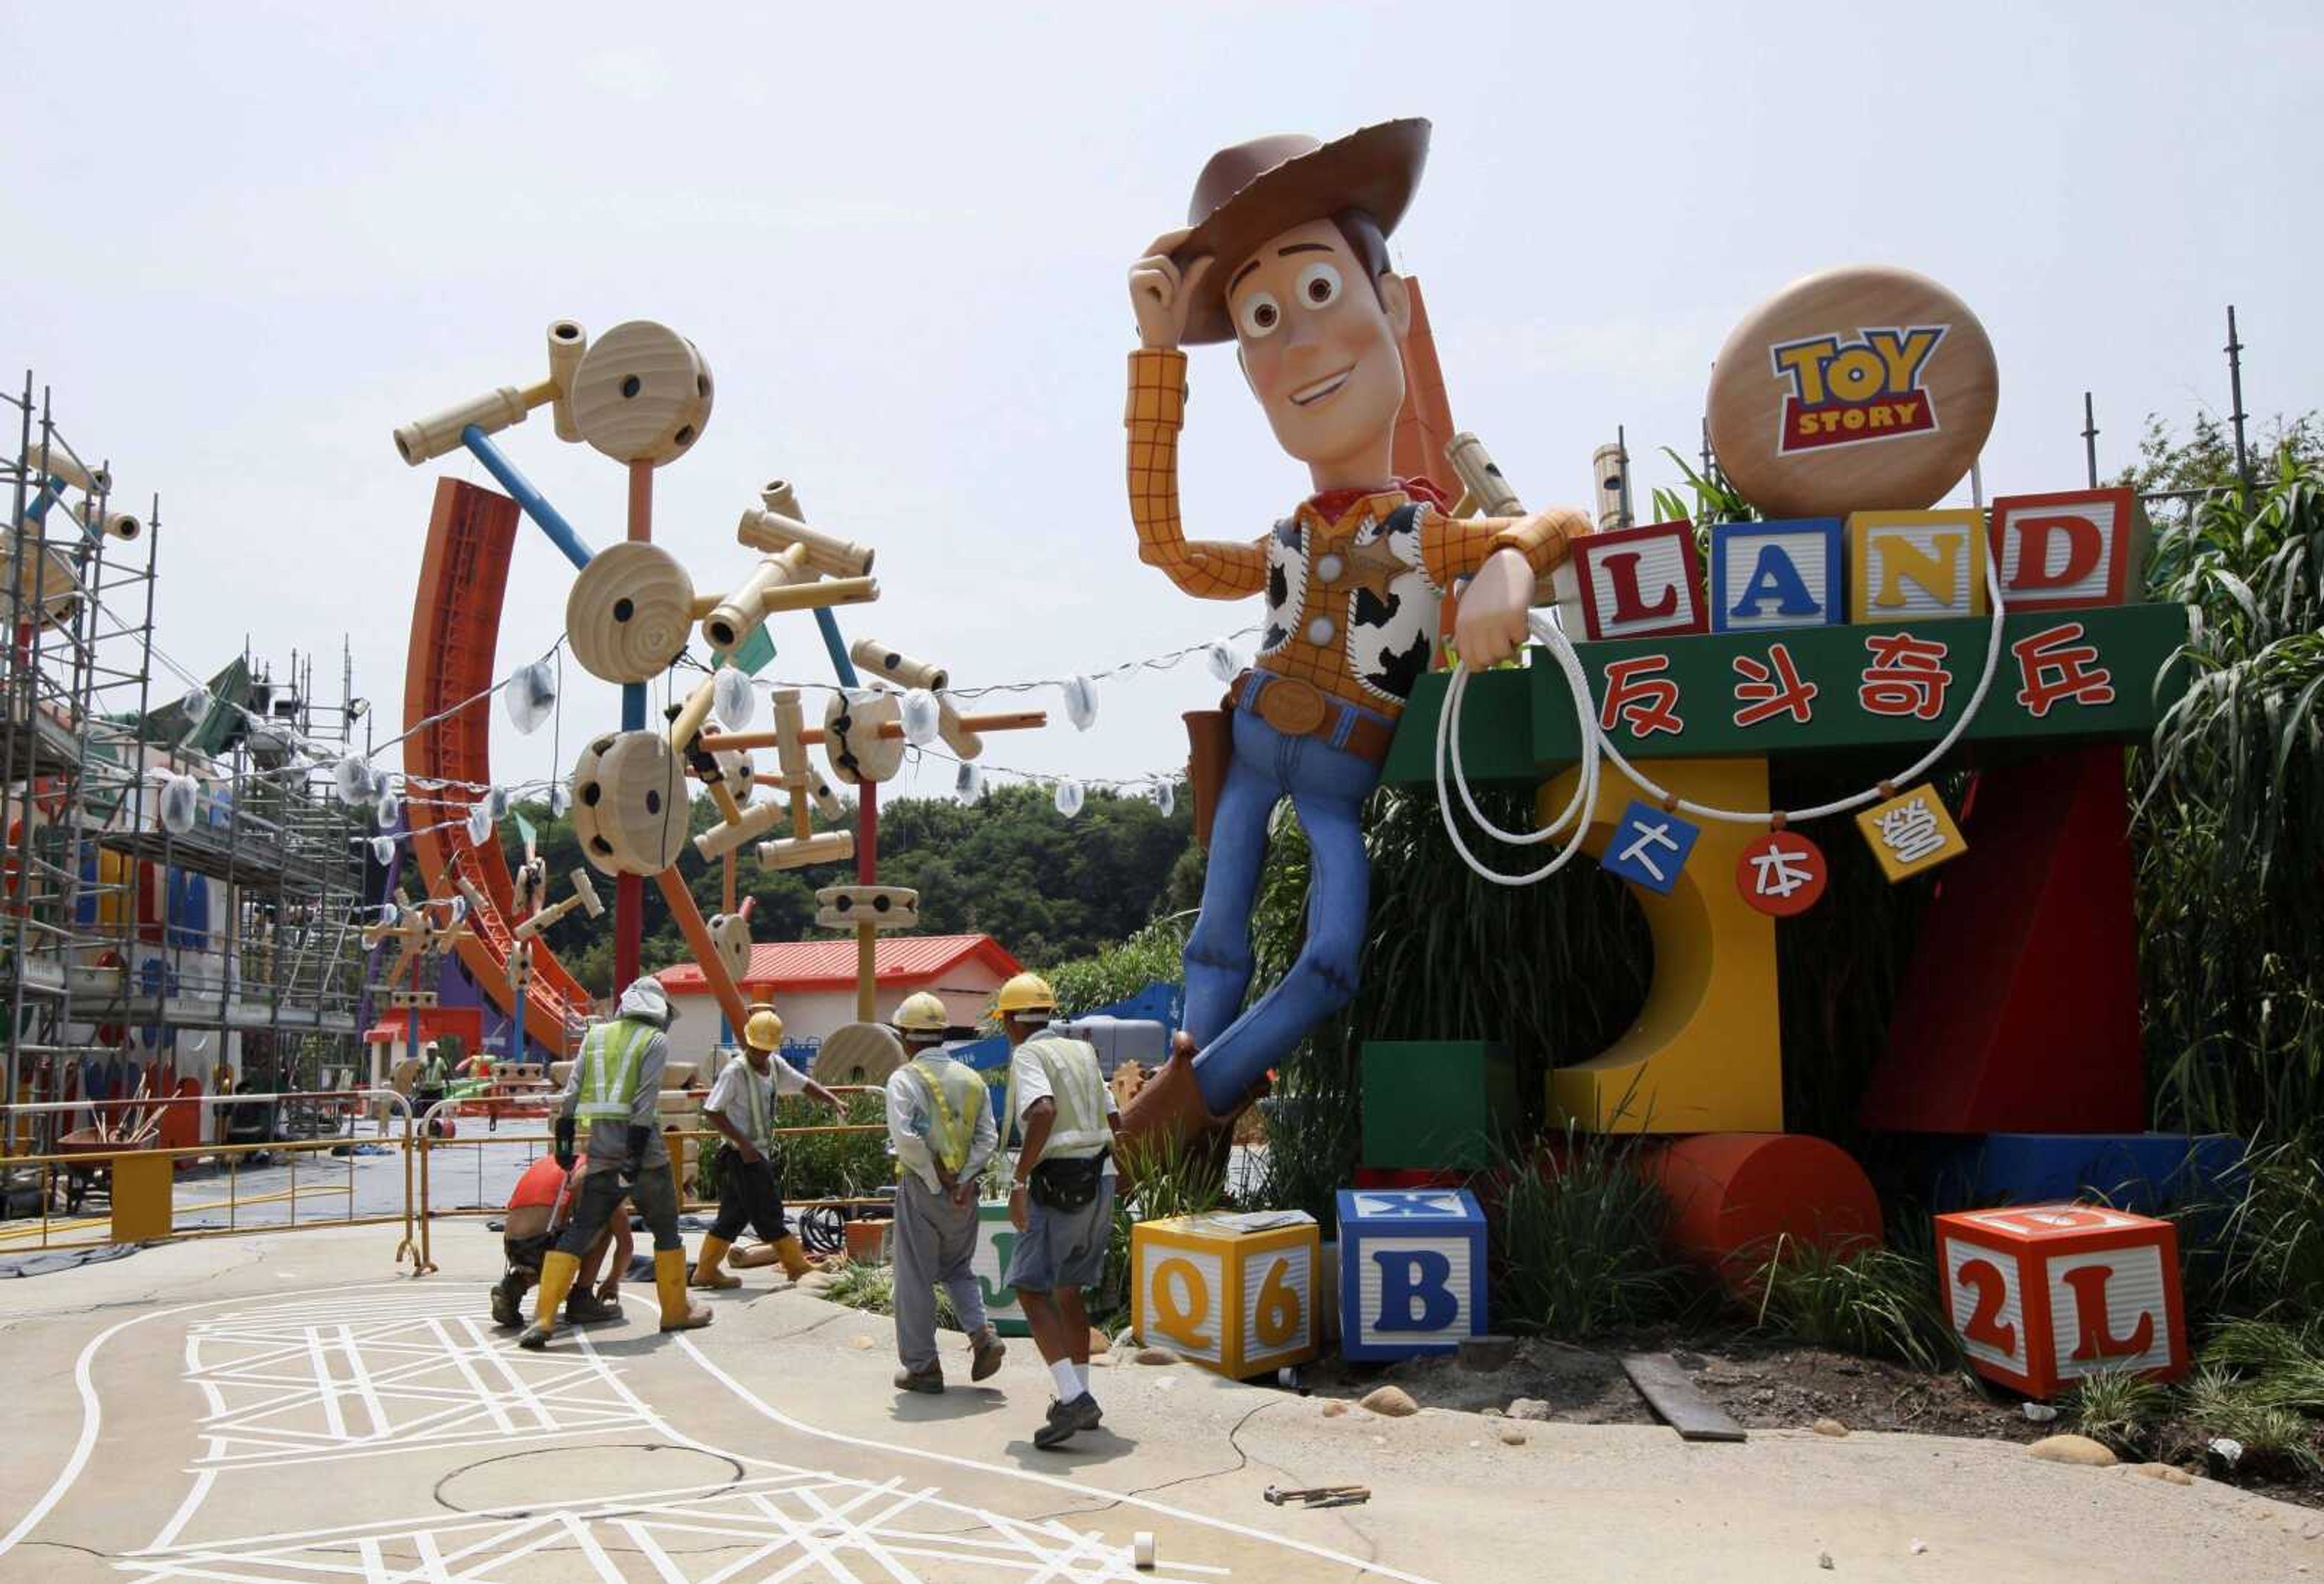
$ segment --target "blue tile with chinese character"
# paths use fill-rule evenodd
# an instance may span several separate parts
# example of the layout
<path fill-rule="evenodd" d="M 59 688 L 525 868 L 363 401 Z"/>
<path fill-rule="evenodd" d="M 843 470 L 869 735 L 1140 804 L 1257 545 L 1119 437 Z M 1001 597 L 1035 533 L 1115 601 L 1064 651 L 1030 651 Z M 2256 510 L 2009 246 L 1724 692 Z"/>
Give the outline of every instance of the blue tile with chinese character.
<path fill-rule="evenodd" d="M 1633 800 L 1626 808 L 1605 848 L 1600 867 L 1620 877 L 1661 894 L 1670 894 L 1702 828 L 1679 815 L 1641 800 Z"/>

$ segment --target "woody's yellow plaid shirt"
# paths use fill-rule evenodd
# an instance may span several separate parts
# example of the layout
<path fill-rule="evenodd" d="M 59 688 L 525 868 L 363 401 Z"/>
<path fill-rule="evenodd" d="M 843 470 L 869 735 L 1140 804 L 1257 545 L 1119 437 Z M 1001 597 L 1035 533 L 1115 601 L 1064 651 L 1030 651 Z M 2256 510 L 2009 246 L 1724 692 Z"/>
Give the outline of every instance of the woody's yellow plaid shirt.
<path fill-rule="evenodd" d="M 1201 598 L 1238 599 L 1262 594 L 1268 582 L 1268 535 L 1248 541 L 1186 541 L 1181 521 L 1176 474 L 1177 444 L 1185 402 L 1186 355 L 1175 349 L 1141 348 L 1131 352 L 1127 410 L 1129 496 L 1143 562 L 1160 567 L 1183 591 Z M 1351 672 L 1345 643 L 1309 641 L 1310 620 L 1323 613 L 1334 616 L 1328 631 L 1337 635 L 1345 613 L 1325 609 L 1335 599 L 1344 607 L 1349 584 L 1328 584 L 1313 575 L 1314 563 L 1327 548 L 1343 551 L 1355 528 L 1369 517 L 1378 520 L 1412 497 L 1392 487 L 1359 497 L 1334 519 L 1324 518 L 1311 500 L 1297 509 L 1309 566 L 1301 610 L 1281 613 L 1291 636 L 1283 647 L 1261 658 L 1270 672 L 1308 682 L 1337 700 L 1395 718 L 1402 704 L 1360 684 Z M 1421 570 L 1438 593 L 1448 592 L 1501 548 L 1514 548 L 1525 556 L 1537 578 L 1564 560 L 1571 535 L 1586 530 L 1586 521 L 1572 513 L 1544 513 L 1524 518 L 1455 518 L 1424 503 L 1418 518 Z"/>

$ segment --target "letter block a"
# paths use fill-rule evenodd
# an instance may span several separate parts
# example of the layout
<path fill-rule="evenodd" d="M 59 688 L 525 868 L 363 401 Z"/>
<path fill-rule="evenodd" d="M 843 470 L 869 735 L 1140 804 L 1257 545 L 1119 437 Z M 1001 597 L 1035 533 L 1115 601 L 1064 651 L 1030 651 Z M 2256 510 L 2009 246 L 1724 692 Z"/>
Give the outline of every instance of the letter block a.
<path fill-rule="evenodd" d="M 1300 1211 L 1201 1214 L 1139 1222 L 1131 1231 L 1132 1325 L 1142 1345 L 1173 1349 L 1184 1358 L 1231 1378 L 1244 1379 L 1313 1360 L 1320 1354 L 1320 1330 L 1315 1296 L 1320 1252 L 1320 1232 L 1313 1218 Z"/>
<path fill-rule="evenodd" d="M 2137 495 L 2126 487 L 2109 487 L 2052 493 L 1997 497 L 1992 505 L 1990 537 L 2005 604 L 2011 611 L 2041 611 L 2119 605 L 2139 601 L 2152 528 Z"/>
<path fill-rule="evenodd" d="M 1377 1361 L 1455 1351 L 1462 1339 L 1484 1334 L 1487 1329 L 1487 1231 L 1476 1197 L 1464 1189 L 1379 1190 L 1340 1190 L 1340 1305 L 1342 1356 L 1353 1361 Z"/>
<path fill-rule="evenodd" d="M 2189 1363 L 2174 1227 L 2169 1222 L 2094 1205 L 2051 1204 L 1952 1213 L 1934 1218 L 1941 1300 L 1977 1372 L 2035 1398 L 2051 1398 L 2073 1380 L 2103 1369 L 2131 1370 L 2165 1380 L 2185 1372 Z"/>
<path fill-rule="evenodd" d="M 1710 531 L 1710 623 L 1712 632 L 1753 631 L 1841 623 L 1846 620 L 1845 532 L 1841 519 L 1805 520 L 1712 523 Z"/>
<path fill-rule="evenodd" d="M 1572 541 L 1572 593 L 1559 599 L 1561 622 L 1568 635 L 1596 640 L 1692 634 L 1708 631 L 1702 568 L 1691 523 L 1678 521 L 1587 534 Z"/>

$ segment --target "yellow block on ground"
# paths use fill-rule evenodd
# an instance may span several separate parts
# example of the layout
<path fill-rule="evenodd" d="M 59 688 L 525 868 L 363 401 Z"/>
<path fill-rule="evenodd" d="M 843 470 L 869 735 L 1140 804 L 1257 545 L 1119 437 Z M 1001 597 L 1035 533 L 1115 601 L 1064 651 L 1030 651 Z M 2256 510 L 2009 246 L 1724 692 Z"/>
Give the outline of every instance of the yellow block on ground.
<path fill-rule="evenodd" d="M 1233 1378 L 1244 1378 L 1315 1358 L 1321 1349 L 1316 1303 L 1320 1239 L 1316 1223 L 1303 1212 L 1259 1211 L 1179 1217 L 1138 1223 L 1132 1230 L 1133 1325 L 1143 1344 L 1175 1350 L 1186 1359 Z"/>
<path fill-rule="evenodd" d="M 113 1158 L 110 1170 L 112 1239 L 118 1244 L 168 1239 L 171 1229 L 174 1161 L 171 1156 L 155 1151 L 131 1151 Z"/>

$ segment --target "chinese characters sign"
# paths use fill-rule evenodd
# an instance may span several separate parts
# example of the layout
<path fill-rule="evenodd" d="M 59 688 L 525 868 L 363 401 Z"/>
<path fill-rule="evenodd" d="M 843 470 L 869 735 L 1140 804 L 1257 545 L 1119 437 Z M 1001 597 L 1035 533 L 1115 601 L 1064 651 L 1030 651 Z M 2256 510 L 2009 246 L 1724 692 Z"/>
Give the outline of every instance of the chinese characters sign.
<path fill-rule="evenodd" d="M 1923 785 L 1858 813 L 1855 819 L 1887 879 L 1894 882 L 1916 875 L 1965 852 L 1968 846 L 1932 786 Z"/>

